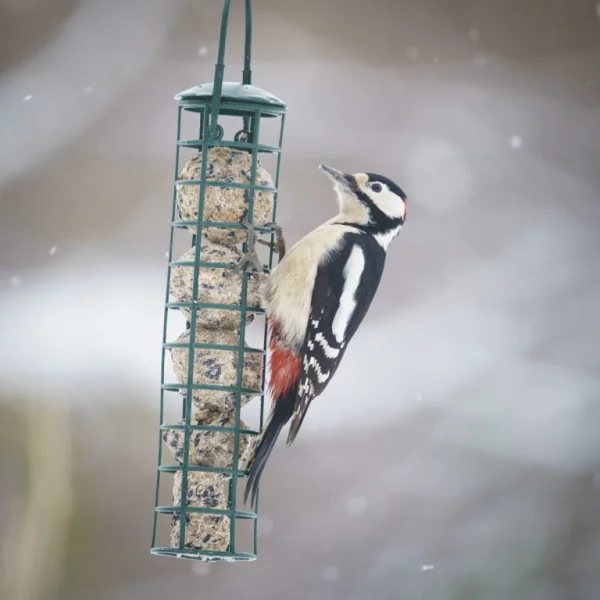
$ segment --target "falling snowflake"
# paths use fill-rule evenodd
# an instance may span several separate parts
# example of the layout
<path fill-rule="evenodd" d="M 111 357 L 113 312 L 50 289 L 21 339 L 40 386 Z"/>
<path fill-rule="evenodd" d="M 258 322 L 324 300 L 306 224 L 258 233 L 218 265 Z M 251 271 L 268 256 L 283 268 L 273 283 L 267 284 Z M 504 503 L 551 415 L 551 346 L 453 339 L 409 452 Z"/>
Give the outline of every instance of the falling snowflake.
<path fill-rule="evenodd" d="M 411 60 L 416 60 L 418 59 L 420 54 L 418 48 L 414 47 L 415 46 L 411 46 L 407 48 L 406 53 L 407 58 Z"/>
<path fill-rule="evenodd" d="M 473 58 L 473 62 L 476 67 L 481 68 L 485 67 L 487 63 L 487 58 L 483 55 L 477 55 Z"/>
<path fill-rule="evenodd" d="M 325 569 L 322 576 L 324 580 L 333 582 L 339 579 L 340 575 L 339 569 L 336 568 L 336 567 L 330 566 L 326 568 Z"/>
<path fill-rule="evenodd" d="M 348 515 L 356 516 L 362 514 L 366 511 L 367 507 L 367 502 L 366 498 L 362 497 L 354 497 L 348 499 L 346 503 L 346 511 Z"/>
<path fill-rule="evenodd" d="M 473 41 L 475 42 L 479 40 L 480 38 L 480 33 L 477 29 L 473 28 L 471 29 L 470 29 L 468 33 L 468 37 Z"/>
<path fill-rule="evenodd" d="M 93 92 L 93 88 L 92 86 L 88 86 L 84 88 L 84 93 L 89 94 L 91 94 Z"/>
<path fill-rule="evenodd" d="M 103 146 L 99 145 L 97 148 L 97 152 L 99 153 L 103 152 Z"/>
<path fill-rule="evenodd" d="M 435 567 L 435 565 L 431 564 L 421 565 L 421 571 L 430 571 L 434 569 Z"/>
<path fill-rule="evenodd" d="M 437 58 L 434 58 L 434 63 L 438 63 L 439 62 L 439 58 L 435 57 Z"/>
<path fill-rule="evenodd" d="M 49 249 L 49 254 L 51 255 L 55 255 L 58 249 L 57 246 L 54 246 Z"/>
<path fill-rule="evenodd" d="M 596 8 L 596 12 L 599 18 L 600 18 L 600 0 L 597 4 Z"/>
<path fill-rule="evenodd" d="M 23 101 L 25 102 L 29 102 L 32 98 L 32 94 L 27 94 L 29 95 L 24 96 Z"/>
<path fill-rule="evenodd" d="M 198 49 L 198 55 L 201 57 L 203 57 L 207 55 L 208 53 L 208 48 L 205 46 L 200 46 Z"/>
<path fill-rule="evenodd" d="M 22 279 L 21 278 L 17 276 L 13 276 L 10 280 L 12 286 L 14 287 L 18 287 L 21 285 L 22 281 Z"/>
<path fill-rule="evenodd" d="M 208 576 L 212 571 L 212 565 L 208 563 L 204 562 L 195 562 L 192 566 L 192 570 L 196 575 L 201 576 Z"/>
<path fill-rule="evenodd" d="M 264 538 L 268 537 L 272 532 L 274 528 L 274 524 L 273 520 L 265 516 L 261 516 L 261 520 L 259 522 L 258 529 L 258 533 L 259 537 Z"/>
<path fill-rule="evenodd" d="M 521 148 L 522 144 L 522 139 L 519 135 L 515 135 L 510 138 L 510 146 L 515 149 Z"/>

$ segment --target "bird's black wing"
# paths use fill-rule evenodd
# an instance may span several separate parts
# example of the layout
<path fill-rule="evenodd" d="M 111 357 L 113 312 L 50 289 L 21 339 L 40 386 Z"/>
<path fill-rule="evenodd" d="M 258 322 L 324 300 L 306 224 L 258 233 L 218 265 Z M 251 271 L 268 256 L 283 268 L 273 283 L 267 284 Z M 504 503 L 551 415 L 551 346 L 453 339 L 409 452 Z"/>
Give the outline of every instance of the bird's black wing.
<path fill-rule="evenodd" d="M 312 296 L 311 309 L 305 338 L 300 354 L 302 362 L 296 393 L 294 411 L 287 441 L 289 446 L 295 439 L 311 402 L 323 392 L 335 373 L 351 339 L 362 321 L 373 299 L 380 281 L 385 261 L 385 251 L 371 235 L 359 233 L 346 233 L 337 251 L 318 267 Z"/>

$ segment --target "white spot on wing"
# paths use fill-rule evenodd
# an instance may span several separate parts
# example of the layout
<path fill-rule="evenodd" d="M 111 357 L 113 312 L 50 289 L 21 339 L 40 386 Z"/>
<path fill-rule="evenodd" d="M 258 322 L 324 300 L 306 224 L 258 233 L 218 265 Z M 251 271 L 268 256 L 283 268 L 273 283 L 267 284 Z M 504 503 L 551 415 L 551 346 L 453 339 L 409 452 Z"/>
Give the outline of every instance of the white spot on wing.
<path fill-rule="evenodd" d="M 338 309 L 333 321 L 332 330 L 338 343 L 342 343 L 344 339 L 346 330 L 355 308 L 356 307 L 355 294 L 358 288 L 365 265 L 365 258 L 361 246 L 355 245 L 352 250 L 343 271 L 345 282 Z"/>
<path fill-rule="evenodd" d="M 324 383 L 329 378 L 330 374 L 329 372 L 323 373 L 320 366 L 317 361 L 315 357 L 311 357 L 309 365 L 313 367 L 315 372 L 319 383 Z"/>
<path fill-rule="evenodd" d="M 341 350 L 331 347 L 326 340 L 323 335 L 321 331 L 315 335 L 315 341 L 319 343 L 323 349 L 324 353 L 327 358 L 336 358 L 339 354 Z M 314 345 L 311 346 L 311 342 L 309 342 L 309 346 L 312 349 Z"/>

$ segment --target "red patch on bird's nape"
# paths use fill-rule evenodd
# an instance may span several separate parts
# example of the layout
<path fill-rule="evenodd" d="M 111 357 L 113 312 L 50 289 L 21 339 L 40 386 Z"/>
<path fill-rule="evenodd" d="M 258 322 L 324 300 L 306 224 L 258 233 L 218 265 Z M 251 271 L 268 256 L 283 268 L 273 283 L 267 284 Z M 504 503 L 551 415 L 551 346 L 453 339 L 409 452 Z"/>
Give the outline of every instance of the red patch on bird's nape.
<path fill-rule="evenodd" d="M 300 376 L 301 359 L 292 349 L 282 343 L 280 335 L 280 326 L 278 322 L 273 320 L 267 319 L 267 323 L 269 327 L 269 348 L 270 352 L 269 365 L 269 376 L 268 389 L 274 401 L 288 393 L 296 384 Z"/>

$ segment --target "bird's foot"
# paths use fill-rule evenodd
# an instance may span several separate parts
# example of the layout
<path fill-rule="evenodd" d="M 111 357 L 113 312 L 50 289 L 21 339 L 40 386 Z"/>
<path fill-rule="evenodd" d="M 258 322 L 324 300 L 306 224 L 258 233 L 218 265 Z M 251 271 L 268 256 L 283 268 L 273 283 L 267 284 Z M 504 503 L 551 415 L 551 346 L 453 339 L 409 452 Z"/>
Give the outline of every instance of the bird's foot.
<path fill-rule="evenodd" d="M 248 265 L 252 271 L 262 273 L 263 271 L 263 265 L 256 252 L 256 244 L 258 240 L 256 232 L 252 224 L 245 218 L 241 223 L 247 230 L 247 238 L 246 242 L 247 246 L 247 251 L 235 267 L 230 271 L 230 275 L 236 274 L 242 271 Z"/>
<path fill-rule="evenodd" d="M 283 235 L 282 228 L 275 223 L 269 222 L 263 226 L 267 228 L 270 228 L 275 235 L 275 245 L 273 249 L 278 255 L 279 263 L 284 256 L 286 252 L 286 248 L 285 239 Z M 259 239 L 258 242 L 262 244 L 270 247 L 272 246 L 272 242 Z"/>

